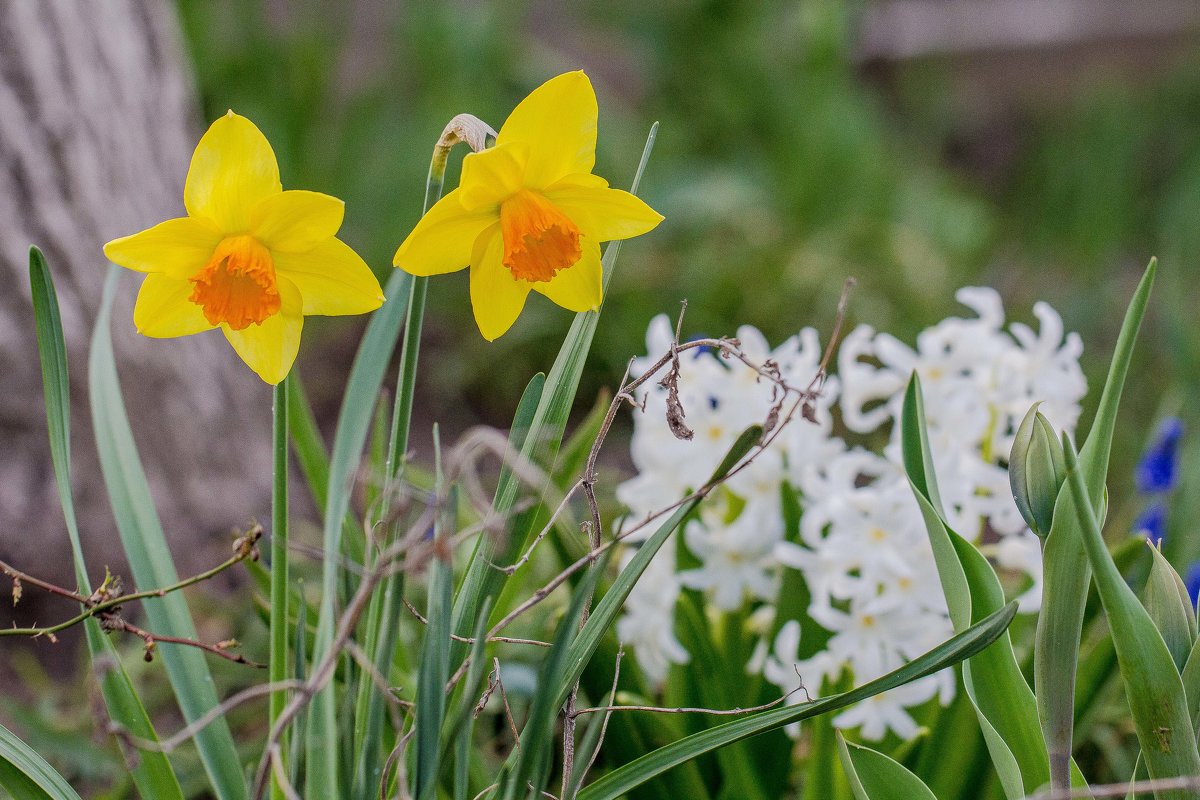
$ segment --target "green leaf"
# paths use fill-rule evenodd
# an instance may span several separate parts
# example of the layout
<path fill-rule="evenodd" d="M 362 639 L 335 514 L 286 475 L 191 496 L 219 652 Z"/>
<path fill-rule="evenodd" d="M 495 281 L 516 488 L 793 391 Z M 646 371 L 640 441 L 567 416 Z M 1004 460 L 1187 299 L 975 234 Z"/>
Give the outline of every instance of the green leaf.
<path fill-rule="evenodd" d="M 478 616 L 473 634 L 466 678 L 456 687 L 453 702 L 456 709 L 448 726 L 444 727 L 444 750 L 454 747 L 455 769 L 454 774 L 455 796 L 461 799 L 466 794 L 473 743 L 474 717 L 473 711 L 476 704 L 487 661 L 485 655 L 487 644 L 486 636 L 489 609 L 485 605 Z"/>
<path fill-rule="evenodd" d="M 837 735 L 839 758 L 848 777 L 856 800 L 937 800 L 931 790 L 915 775 L 890 757 L 864 746 L 848 743 L 839 731 Z"/>
<path fill-rule="evenodd" d="M 50 271 L 40 250 L 35 247 L 30 250 L 30 279 L 54 473 L 72 552 L 78 587 L 82 594 L 91 594 L 73 501 L 70 478 L 70 417 L 67 355 L 57 297 Z M 109 638 L 101 631 L 97 619 L 88 619 L 84 624 L 90 659 L 98 676 L 101 691 L 109 716 L 134 736 L 158 742 L 157 734 Z M 134 783 L 143 798 L 182 799 L 182 791 L 166 754 L 148 751 L 139 754 L 129 766 Z"/>
<path fill-rule="evenodd" d="M 32 247 L 29 254 L 29 273 L 37 335 L 37 348 L 42 364 L 42 378 L 54 475 L 65 520 L 80 595 L 91 593 L 71 488 L 71 433 L 70 382 L 67 371 L 67 354 L 58 299 L 49 269 L 40 249 Z M 100 678 L 100 690 L 110 717 L 132 734 L 151 741 L 158 741 L 158 736 L 112 643 L 101 631 L 95 618 L 84 621 L 84 632 L 92 665 Z M 178 779 L 164 753 L 150 751 L 139 755 L 130 766 L 133 782 L 142 798 L 183 798 Z"/>
<path fill-rule="evenodd" d="M 406 295 L 410 274 L 395 270 L 384 292 L 391 299 L 372 315 L 353 363 L 340 411 L 329 468 L 328 488 L 324 517 L 322 591 L 311 663 L 318 663 L 324 658 L 332 643 L 336 612 L 335 604 L 339 591 L 343 522 L 349 508 L 351 489 L 361 458 L 377 397 L 405 315 L 405 303 L 397 299 Z M 338 719 L 335 690 L 331 683 L 315 695 L 308 714 L 306 745 L 306 786 L 310 797 L 338 797 L 343 794 L 338 778 Z"/>
<path fill-rule="evenodd" d="M 0 786 L 7 790 L 15 800 L 80 800 L 79 796 L 55 770 L 37 753 L 6 728 L 0 725 Z"/>
<path fill-rule="evenodd" d="M 1007 797 L 1021 799 L 1049 781 L 1048 760 L 1039 725 L 1036 700 L 1016 660 L 1008 634 L 1004 632 L 995 645 L 962 665 L 965 689 L 978 714 L 981 729 Z M 958 632 L 1004 606 L 1003 589 L 993 569 L 979 550 L 948 527 L 937 503 L 937 486 L 925 423 L 919 377 L 914 373 L 909 383 L 902 410 L 901 435 L 904 462 L 925 521 L 952 622 Z"/>
<path fill-rule="evenodd" d="M 1052 789 L 1066 789 L 1068 782 L 1068 767 L 1073 737 L 1076 670 L 1090 576 L 1089 562 L 1083 551 L 1078 519 L 1070 491 L 1060 491 L 1050 532 L 1045 541 L 1043 553 L 1043 599 L 1037 627 L 1034 663 L 1034 682 L 1043 732 L 1051 762 Z M 1126 313 L 1094 421 L 1079 456 L 1085 487 L 1096 505 L 1092 510 L 1100 515 L 1105 493 L 1104 488 L 1120 396 L 1157 269 L 1157 261 L 1151 260 Z"/>
<path fill-rule="evenodd" d="M 1143 757 L 1151 779 L 1161 780 L 1200 774 L 1200 756 L 1183 683 L 1167 646 L 1150 616 L 1122 577 L 1104 544 L 1074 447 L 1068 436 L 1063 435 L 1063 444 L 1068 470 L 1068 484 L 1077 510 L 1085 548 L 1099 595 L 1109 622 L 1120 669 Z M 1180 790 L 1161 790 L 1155 793 L 1156 798 L 1194 798 L 1197 794 Z"/>
<path fill-rule="evenodd" d="M 641 784 L 673 767 L 729 744 L 806 719 L 834 711 L 956 664 L 988 647 L 1004 633 L 1016 612 L 1016 604 L 1010 603 L 1001 610 L 895 671 L 852 690 L 808 703 L 755 713 L 741 719 L 693 735 L 647 754 L 607 774 L 580 792 L 577 800 L 615 800 Z"/>
<path fill-rule="evenodd" d="M 436 557 L 430 567 L 427 591 L 427 623 L 422 643 L 420 668 L 417 675 L 417 708 L 415 748 L 414 796 L 420 800 L 434 797 L 438 783 L 441 751 L 441 736 L 446 707 L 446 685 L 449 678 L 451 645 L 451 614 L 453 567 L 449 561 Z M 434 427 L 434 440 L 436 463 L 435 497 L 447 496 L 446 509 L 435 518 L 434 536 L 436 541 L 448 542 L 455 530 L 453 515 L 454 491 L 445 496 L 438 429 Z"/>

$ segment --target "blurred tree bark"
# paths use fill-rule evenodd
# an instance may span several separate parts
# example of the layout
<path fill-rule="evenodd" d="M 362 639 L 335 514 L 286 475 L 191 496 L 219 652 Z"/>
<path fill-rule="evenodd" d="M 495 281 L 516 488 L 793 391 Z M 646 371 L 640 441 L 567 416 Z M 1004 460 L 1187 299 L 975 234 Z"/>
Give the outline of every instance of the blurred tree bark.
<path fill-rule="evenodd" d="M 7 289 L 0 297 L 0 556 L 29 572 L 73 584 L 67 539 L 52 476 L 27 270 L 29 244 L 43 248 L 58 288 L 69 355 L 72 409 L 73 480 L 83 537 L 93 579 L 124 562 L 101 477 L 87 402 L 87 350 L 108 266 L 100 250 L 105 241 L 183 214 L 182 189 L 191 151 L 199 134 L 199 115 L 173 4 L 158 0 L 1 0 L 0 5 L 0 266 Z M 235 356 L 218 332 L 168 341 L 138 337 L 130 319 L 140 277 L 124 273 L 113 318 L 114 344 L 130 417 L 163 522 L 181 570 L 212 562 L 217 546 L 224 554 L 227 530 L 268 514 L 270 392 Z"/>

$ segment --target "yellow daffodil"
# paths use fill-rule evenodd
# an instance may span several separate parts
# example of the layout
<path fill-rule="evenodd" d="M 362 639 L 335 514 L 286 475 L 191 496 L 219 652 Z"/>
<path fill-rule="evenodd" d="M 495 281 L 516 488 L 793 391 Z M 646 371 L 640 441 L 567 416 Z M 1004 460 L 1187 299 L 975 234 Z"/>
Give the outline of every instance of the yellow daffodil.
<path fill-rule="evenodd" d="M 470 295 L 475 318 L 482 335 L 492 341 L 506 332 L 519 315 L 531 289 L 563 307 L 576 312 L 598 309 L 602 299 L 601 242 L 638 236 L 654 228 L 663 217 L 630 193 L 610 188 L 606 181 L 591 173 L 595 162 L 597 103 L 590 81 L 583 72 L 570 72 L 549 80 L 523 100 L 500 129 L 493 148 L 465 156 L 459 186 L 431 208 L 396 252 L 394 264 L 413 275 L 426 276 L 451 272 L 470 265 Z"/>
<path fill-rule="evenodd" d="M 267 139 L 251 121 L 230 111 L 211 125 L 194 152 L 183 191 L 187 217 L 168 220 L 139 233 L 110 241 L 103 250 L 115 264 L 146 274 L 134 307 L 134 322 L 140 334 L 160 338 L 178 337 L 219 328 L 241 358 L 267 383 L 277 384 L 287 375 L 297 355 L 304 315 L 343 315 L 364 313 L 379 307 L 384 300 L 379 284 L 363 260 L 335 235 L 343 222 L 344 203 L 331 196 L 311 191 L 282 190 L 276 158 Z"/>

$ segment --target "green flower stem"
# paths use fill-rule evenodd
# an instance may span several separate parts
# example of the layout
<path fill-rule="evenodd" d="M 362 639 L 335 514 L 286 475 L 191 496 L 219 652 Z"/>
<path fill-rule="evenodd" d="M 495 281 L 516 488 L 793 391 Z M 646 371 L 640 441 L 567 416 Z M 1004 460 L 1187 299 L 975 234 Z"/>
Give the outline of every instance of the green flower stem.
<path fill-rule="evenodd" d="M 290 375 L 274 387 L 273 402 L 273 481 L 271 547 L 271 599 L 269 625 L 269 679 L 273 684 L 288 679 L 288 653 L 291 645 L 288 629 L 288 395 Z M 270 694 L 269 709 L 270 730 L 287 704 L 287 691 L 279 690 Z M 274 778 L 271 784 L 271 800 L 285 800 L 283 789 Z M 281 748 L 281 752 L 288 752 L 286 745 Z"/>

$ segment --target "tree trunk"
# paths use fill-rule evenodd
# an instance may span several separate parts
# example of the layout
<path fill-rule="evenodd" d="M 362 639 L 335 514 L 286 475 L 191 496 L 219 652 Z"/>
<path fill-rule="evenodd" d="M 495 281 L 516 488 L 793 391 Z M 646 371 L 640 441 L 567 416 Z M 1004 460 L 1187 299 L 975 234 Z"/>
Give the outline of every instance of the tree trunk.
<path fill-rule="evenodd" d="M 87 401 L 87 350 L 108 266 L 101 249 L 104 242 L 183 214 L 182 187 L 200 121 L 173 5 L 162 0 L 0 0 L 0 266 L 7 288 L 0 297 L 0 554 L 25 571 L 73 585 L 68 543 L 52 475 L 28 277 L 28 246 L 42 247 L 57 285 L 69 357 L 72 411 L 72 477 L 83 540 L 93 580 L 124 562 L 102 481 Z M 217 331 L 170 341 L 137 336 L 130 316 L 140 277 L 125 271 L 113 317 L 114 346 L 128 410 L 159 511 L 181 572 L 225 556 L 230 529 L 268 516 L 270 392 L 236 357 Z"/>

